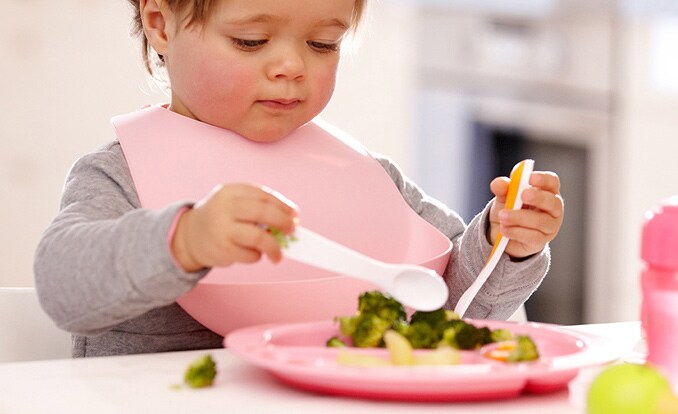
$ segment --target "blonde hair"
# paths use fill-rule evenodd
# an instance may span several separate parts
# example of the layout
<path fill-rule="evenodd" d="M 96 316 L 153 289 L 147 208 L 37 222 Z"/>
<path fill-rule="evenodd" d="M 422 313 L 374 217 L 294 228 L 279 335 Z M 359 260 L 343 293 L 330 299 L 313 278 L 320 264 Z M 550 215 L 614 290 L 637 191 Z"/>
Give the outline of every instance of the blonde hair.
<path fill-rule="evenodd" d="M 143 25 L 141 17 L 140 0 L 129 0 L 134 12 L 133 21 L 132 34 L 141 39 L 141 49 L 143 62 L 145 67 L 149 74 L 153 75 L 153 66 L 164 67 L 164 62 L 163 57 L 155 53 L 143 32 Z M 190 9 L 190 12 L 186 15 L 187 19 L 187 26 L 195 24 L 202 24 L 208 20 L 210 12 L 217 1 L 211 0 L 162 0 L 166 1 L 171 10 L 177 14 L 183 13 Z M 351 32 L 355 34 L 364 16 L 366 7 L 367 0 L 355 0 L 355 4 L 353 10 L 350 23 L 351 27 Z M 332 1 L 330 0 L 317 0 L 320 1 Z"/>

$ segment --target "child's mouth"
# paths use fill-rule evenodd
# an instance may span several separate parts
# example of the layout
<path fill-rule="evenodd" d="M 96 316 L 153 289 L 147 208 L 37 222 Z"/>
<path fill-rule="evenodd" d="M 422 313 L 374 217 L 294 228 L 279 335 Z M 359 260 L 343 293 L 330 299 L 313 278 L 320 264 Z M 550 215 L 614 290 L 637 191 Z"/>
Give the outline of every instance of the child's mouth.
<path fill-rule="evenodd" d="M 282 111 L 291 110 L 295 108 L 300 104 L 300 100 L 296 99 L 276 99 L 272 100 L 263 100 L 257 101 L 261 104 L 267 108 L 274 110 Z"/>

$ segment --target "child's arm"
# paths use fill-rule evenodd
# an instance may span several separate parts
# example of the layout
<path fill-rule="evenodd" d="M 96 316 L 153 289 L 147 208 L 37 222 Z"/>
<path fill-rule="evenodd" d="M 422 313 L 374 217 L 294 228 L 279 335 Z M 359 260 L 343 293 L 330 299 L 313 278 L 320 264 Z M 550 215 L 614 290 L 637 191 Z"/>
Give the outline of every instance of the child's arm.
<path fill-rule="evenodd" d="M 453 242 L 453 249 L 444 276 L 450 289 L 449 308 L 453 308 L 463 293 L 473 282 L 484 265 L 492 247 L 487 235 L 489 224 L 489 211 L 493 204 L 493 200 L 475 217 L 467 227 L 459 215 L 440 202 L 427 195 L 413 182 L 403 175 L 396 165 L 387 158 L 375 156 L 390 176 L 409 205 L 423 218 L 436 227 Z M 465 316 L 473 318 L 505 319 L 511 316 L 519 306 L 525 302 L 542 281 L 548 269 L 550 257 L 548 245 L 542 251 L 521 262 L 512 262 L 507 255 L 503 256 L 492 274 L 471 304 Z"/>
<path fill-rule="evenodd" d="M 104 150 L 84 157 L 76 163 L 69 174 L 62 197 L 61 211 L 45 232 L 36 252 L 34 265 L 36 286 L 43 307 L 59 326 L 70 332 L 89 335 L 103 332 L 122 322 L 132 319 L 154 309 L 174 303 L 177 298 L 192 289 L 210 266 L 257 260 L 263 252 L 275 260 L 280 258 L 280 248 L 273 236 L 266 232 L 265 225 L 274 226 L 288 233 L 293 231 L 294 208 L 269 191 L 247 185 L 224 186 L 194 206 L 188 201 L 178 202 L 159 210 L 142 209 L 126 163 L 119 146 L 115 144 Z M 177 215 L 187 207 L 193 207 L 181 215 L 172 242 L 168 243 L 168 233 Z"/>
<path fill-rule="evenodd" d="M 115 145 L 102 151 L 85 156 L 74 165 L 70 172 L 64 188 L 60 212 L 44 233 L 36 252 L 34 266 L 36 287 L 44 308 L 60 327 L 74 333 L 93 334 L 102 332 L 118 324 L 158 307 L 173 303 L 176 298 L 189 291 L 206 272 L 187 273 L 176 267 L 169 252 L 167 241 L 167 233 L 177 212 L 189 203 L 180 202 L 157 211 L 141 209 L 130 174 L 119 146 Z"/>

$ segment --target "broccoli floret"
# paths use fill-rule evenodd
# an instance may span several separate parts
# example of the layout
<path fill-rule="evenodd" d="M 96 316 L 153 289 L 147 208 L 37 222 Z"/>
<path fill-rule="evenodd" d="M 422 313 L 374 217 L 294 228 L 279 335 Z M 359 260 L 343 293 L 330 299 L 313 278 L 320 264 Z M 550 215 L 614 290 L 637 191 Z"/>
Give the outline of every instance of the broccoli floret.
<path fill-rule="evenodd" d="M 408 339 L 414 349 L 435 349 L 442 339 L 443 331 L 441 330 L 437 330 L 427 323 L 423 321 L 417 321 L 410 324 L 401 334 Z"/>
<path fill-rule="evenodd" d="M 334 319 L 339 322 L 340 331 L 343 335 L 347 337 L 351 337 L 355 331 L 358 320 L 358 315 L 354 316 L 350 316 L 338 317 Z"/>
<path fill-rule="evenodd" d="M 357 347 L 380 347 L 384 345 L 383 340 L 383 334 L 392 326 L 394 322 L 383 319 L 376 315 L 372 314 L 361 314 L 358 318 L 356 328 L 352 336 L 353 345 Z"/>
<path fill-rule="evenodd" d="M 457 326 L 461 326 L 467 324 L 461 321 L 456 313 L 452 311 L 441 309 L 427 312 L 423 311 L 416 311 L 411 315 L 409 328 L 401 333 L 412 342 L 414 349 L 428 348 L 429 349 L 437 347 L 442 339 L 446 330 Z"/>
<path fill-rule="evenodd" d="M 516 346 L 509 354 L 507 360 L 509 362 L 515 362 L 530 361 L 535 360 L 539 358 L 539 354 L 536 345 L 530 337 L 525 335 L 521 335 L 516 338 Z"/>
<path fill-rule="evenodd" d="M 353 345 L 359 347 L 375 347 L 384 345 L 382 337 L 385 331 L 399 324 L 402 324 L 406 319 L 406 314 L 403 306 L 396 300 L 378 291 L 370 291 L 362 294 L 359 298 L 358 311 L 357 315 L 350 317 L 339 318 L 340 328 L 343 334 L 352 338 Z"/>
<path fill-rule="evenodd" d="M 406 319 L 406 314 L 403 306 L 396 300 L 378 291 L 370 291 L 360 294 L 357 314 L 353 316 L 336 318 L 340 324 L 340 329 L 343 335 L 351 337 L 354 346 L 361 347 L 372 347 L 383 346 L 383 335 L 385 331 L 399 324 L 402 324 Z"/>
<path fill-rule="evenodd" d="M 418 322 L 422 322 L 427 324 L 432 328 L 436 327 L 439 323 L 448 321 L 446 310 L 442 309 L 437 310 L 428 312 L 424 311 L 415 311 L 412 315 L 410 319 L 410 323 L 414 324 Z"/>
<path fill-rule="evenodd" d="M 404 336 L 409 327 L 409 323 L 405 320 L 397 320 L 393 325 L 391 329 L 392 329 L 397 332 Z"/>
<path fill-rule="evenodd" d="M 340 348 L 347 347 L 347 344 L 342 340 L 336 336 L 334 336 L 327 340 L 326 345 L 328 347 L 335 347 Z"/>
<path fill-rule="evenodd" d="M 184 381 L 190 388 L 198 388 L 211 386 L 217 373 L 216 368 L 216 364 L 210 355 L 206 355 L 197 359 L 190 364 L 187 369 L 184 376 Z"/>
<path fill-rule="evenodd" d="M 491 332 L 491 336 L 492 342 L 501 342 L 515 339 L 515 335 L 510 331 L 507 329 L 497 329 Z"/>
<path fill-rule="evenodd" d="M 478 328 L 461 320 L 447 321 L 451 326 L 443 331 L 443 341 L 456 349 L 469 350 L 475 349 L 481 346 L 492 342 L 491 336 L 491 332 L 488 327 Z"/>
<path fill-rule="evenodd" d="M 432 311 L 415 311 L 410 318 L 410 323 L 420 322 L 420 321 L 428 323 L 430 326 L 435 327 L 441 323 L 453 321 L 460 320 L 459 315 L 455 312 L 451 310 L 446 310 L 442 308 Z"/>
<path fill-rule="evenodd" d="M 481 327 L 483 328 L 478 328 L 478 345 L 481 346 L 494 342 L 492 338 L 492 334 L 491 330 L 487 327 Z"/>
<path fill-rule="evenodd" d="M 380 318 L 394 323 L 399 320 L 406 320 L 406 313 L 402 304 L 393 298 L 378 291 L 370 291 L 362 294 L 359 298 L 358 310 L 359 314 L 371 314 L 376 315 Z"/>

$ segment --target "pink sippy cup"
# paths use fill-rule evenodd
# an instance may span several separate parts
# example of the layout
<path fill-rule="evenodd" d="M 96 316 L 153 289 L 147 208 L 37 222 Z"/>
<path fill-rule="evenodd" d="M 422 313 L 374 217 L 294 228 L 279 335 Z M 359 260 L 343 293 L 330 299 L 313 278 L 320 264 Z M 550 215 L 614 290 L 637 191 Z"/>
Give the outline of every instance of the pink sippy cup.
<path fill-rule="evenodd" d="M 642 325 L 646 335 L 648 351 L 647 362 L 659 368 L 671 380 L 674 390 L 678 390 L 678 195 L 666 200 L 658 206 L 646 213 L 642 236 L 641 256 L 644 262 L 641 280 L 643 299 L 641 313 Z"/>

